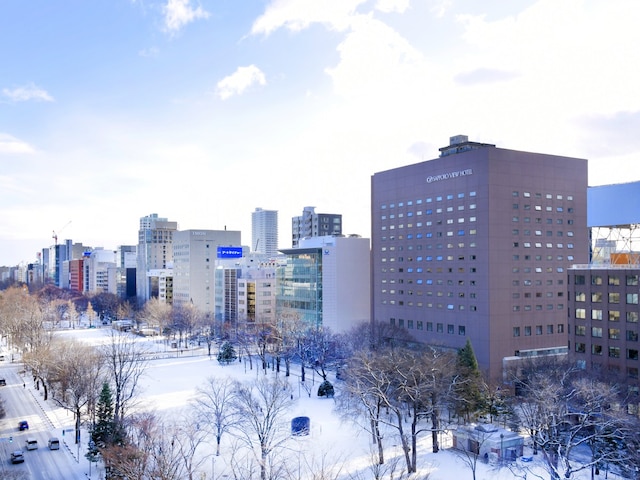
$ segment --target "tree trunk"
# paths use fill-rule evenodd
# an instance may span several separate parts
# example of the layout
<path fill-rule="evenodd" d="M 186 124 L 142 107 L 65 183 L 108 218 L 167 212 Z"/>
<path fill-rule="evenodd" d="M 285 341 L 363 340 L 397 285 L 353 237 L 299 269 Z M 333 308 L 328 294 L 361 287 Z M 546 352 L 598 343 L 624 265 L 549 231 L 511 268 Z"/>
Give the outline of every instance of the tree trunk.
<path fill-rule="evenodd" d="M 266 464 L 267 462 L 267 454 L 263 449 L 261 456 L 260 474 L 261 480 L 267 480 Z"/>
<path fill-rule="evenodd" d="M 374 434 L 374 441 L 376 442 L 378 450 L 378 460 L 380 465 L 383 465 L 385 461 L 384 456 L 384 451 L 382 441 L 382 436 L 380 435 L 379 424 L 378 422 L 372 419 L 372 423 Z"/>
<path fill-rule="evenodd" d="M 412 463 L 414 467 L 413 473 L 416 472 L 417 466 L 417 425 L 419 416 L 417 415 L 415 407 L 414 409 L 411 427 L 411 444 L 412 452 L 411 450 L 412 459 Z"/>
<path fill-rule="evenodd" d="M 43 396 L 43 400 L 46 401 L 48 400 L 48 390 L 46 382 L 45 383 L 44 379 L 40 378 L 41 383 L 42 381 L 43 391 L 44 389 Z"/>
<path fill-rule="evenodd" d="M 81 415 L 80 408 L 78 407 L 75 412 L 75 444 L 79 444 L 81 440 L 80 437 Z"/>
<path fill-rule="evenodd" d="M 439 453 L 439 444 L 438 437 L 439 425 L 438 410 L 434 408 L 431 415 L 432 425 L 432 442 L 433 446 L 432 449 L 433 453 Z"/>

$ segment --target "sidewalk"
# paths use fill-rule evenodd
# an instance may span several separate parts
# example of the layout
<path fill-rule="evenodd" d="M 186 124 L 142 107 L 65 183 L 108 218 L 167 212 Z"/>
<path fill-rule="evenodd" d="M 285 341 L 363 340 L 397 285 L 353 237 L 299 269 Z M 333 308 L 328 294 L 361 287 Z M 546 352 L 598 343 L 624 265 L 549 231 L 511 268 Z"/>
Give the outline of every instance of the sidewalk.
<path fill-rule="evenodd" d="M 88 443 L 90 438 L 89 433 L 85 428 L 81 428 L 81 436 L 79 445 L 75 443 L 75 423 L 74 416 L 70 411 L 58 406 L 54 401 L 50 400 L 44 401 L 43 396 L 44 396 L 43 389 L 36 390 L 29 378 L 21 374 L 24 380 L 26 389 L 36 401 L 40 408 L 49 430 L 49 436 L 58 438 L 61 443 L 61 448 L 69 453 L 77 465 L 77 478 L 103 478 L 104 469 L 100 461 L 92 464 L 86 459 L 85 454 L 87 453 Z"/>

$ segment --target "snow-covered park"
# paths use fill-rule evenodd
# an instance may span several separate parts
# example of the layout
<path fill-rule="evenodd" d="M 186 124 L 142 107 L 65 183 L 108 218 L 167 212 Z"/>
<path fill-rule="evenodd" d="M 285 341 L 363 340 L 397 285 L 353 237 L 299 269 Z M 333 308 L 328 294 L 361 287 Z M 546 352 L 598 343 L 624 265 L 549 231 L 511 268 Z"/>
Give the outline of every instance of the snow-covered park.
<path fill-rule="evenodd" d="M 417 472 L 406 478 L 404 459 L 398 440 L 391 431 L 384 437 L 385 464 L 377 467 L 370 436 L 364 429 L 352 422 L 344 419 L 336 412 L 334 399 L 318 398 L 316 394 L 321 379 L 308 371 L 305 386 L 301 384 L 295 365 L 292 374 L 286 380 L 290 386 L 294 401 L 286 419 L 289 423 L 294 417 L 309 417 L 311 430 L 307 436 L 292 436 L 271 454 L 284 459 L 289 471 L 294 473 L 293 478 L 304 479 L 361 480 L 407 478 L 437 480 L 465 479 L 492 480 L 551 478 L 539 456 L 533 456 L 529 447 L 525 446 L 524 458 L 532 461 L 523 461 L 522 457 L 506 465 L 500 465 L 473 458 L 452 448 L 451 433 L 441 435 L 441 451 L 432 454 L 430 434 L 425 433 L 420 442 L 418 452 Z M 203 387 L 209 378 L 220 380 L 228 378 L 248 383 L 265 376 L 276 376 L 274 369 L 260 370 L 254 360 L 252 369 L 244 358 L 229 365 L 219 365 L 214 355 L 209 357 L 205 346 L 200 348 L 196 345 L 184 350 L 173 349 L 157 338 L 135 337 L 145 344 L 145 350 L 155 352 L 142 379 L 137 408 L 155 412 L 164 419 L 177 419 L 193 413 L 192 403 L 199 387 Z M 231 458 L 237 459 L 238 444 L 228 432 L 222 437 L 220 455 L 215 455 L 215 441 L 212 437 L 198 447 L 197 455 L 200 459 L 197 479 L 208 479 L 259 478 L 259 474 L 238 476 L 231 466 Z M 33 393 L 53 426 L 52 435 L 73 427 L 73 416 L 50 401 L 45 402 L 35 389 Z M 78 478 L 88 478 L 91 469 L 91 478 L 102 478 L 103 466 L 99 463 L 90 465 L 84 456 L 87 441 L 83 441 L 79 449 L 73 443 L 72 434 L 62 438 L 68 445 L 67 451 L 78 458 Z M 96 345 L 107 341 L 111 331 L 108 327 L 96 329 L 80 329 L 63 331 L 58 334 L 71 337 Z M 574 473 L 571 478 L 578 480 L 591 479 L 591 470 Z M 611 472 L 601 472 L 597 478 L 621 479 Z M 340 395 L 341 381 L 330 378 L 336 389 L 336 396 Z M 90 437 L 83 431 L 83 440 Z M 285 380 L 282 371 L 279 376 Z"/>

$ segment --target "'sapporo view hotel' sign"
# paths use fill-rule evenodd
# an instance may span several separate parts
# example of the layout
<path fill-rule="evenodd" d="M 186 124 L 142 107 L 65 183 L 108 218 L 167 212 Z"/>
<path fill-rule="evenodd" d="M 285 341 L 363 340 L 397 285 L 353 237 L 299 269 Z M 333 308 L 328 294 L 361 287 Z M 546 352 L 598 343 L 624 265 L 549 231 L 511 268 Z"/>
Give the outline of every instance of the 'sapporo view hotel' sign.
<path fill-rule="evenodd" d="M 437 175 L 429 176 L 426 179 L 426 183 L 430 183 L 438 181 L 450 179 L 473 174 L 473 172 L 471 168 L 463 170 L 455 171 Z"/>

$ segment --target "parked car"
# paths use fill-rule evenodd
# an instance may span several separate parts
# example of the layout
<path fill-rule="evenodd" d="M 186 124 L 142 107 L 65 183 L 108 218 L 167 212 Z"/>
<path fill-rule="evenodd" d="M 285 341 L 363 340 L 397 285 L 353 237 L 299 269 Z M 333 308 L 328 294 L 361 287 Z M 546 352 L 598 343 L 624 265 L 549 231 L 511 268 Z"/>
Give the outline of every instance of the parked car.
<path fill-rule="evenodd" d="M 21 450 L 17 450 L 11 453 L 11 463 L 15 464 L 24 462 L 24 456 L 22 451 Z"/>
<path fill-rule="evenodd" d="M 6 379 L 4 378 L 0 378 L 0 386 L 6 386 Z"/>
<path fill-rule="evenodd" d="M 29 428 L 28 422 L 25 420 L 21 420 L 18 425 L 18 429 L 21 431 L 26 430 L 30 429 Z"/>

